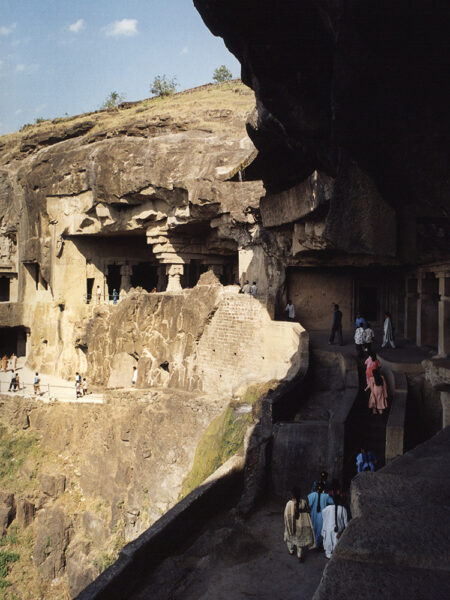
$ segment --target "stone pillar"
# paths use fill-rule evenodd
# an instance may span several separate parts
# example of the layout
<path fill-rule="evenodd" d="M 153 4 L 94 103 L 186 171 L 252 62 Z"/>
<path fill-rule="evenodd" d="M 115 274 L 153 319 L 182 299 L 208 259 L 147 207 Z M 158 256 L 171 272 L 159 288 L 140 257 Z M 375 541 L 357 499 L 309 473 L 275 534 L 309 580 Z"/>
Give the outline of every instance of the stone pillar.
<path fill-rule="evenodd" d="M 175 292 L 182 290 L 182 287 L 180 282 L 180 278 L 184 271 L 184 264 L 170 264 L 166 266 L 166 273 L 168 277 L 168 281 L 166 291 Z"/>
<path fill-rule="evenodd" d="M 439 282 L 438 324 L 438 357 L 446 358 L 450 353 L 450 279 L 447 272 L 440 272 L 435 274 Z"/>
<path fill-rule="evenodd" d="M 121 278 L 120 289 L 120 293 L 124 292 L 128 292 L 131 286 L 131 280 L 132 270 L 131 266 L 130 266 L 126 264 L 121 266 L 120 270 Z"/>
<path fill-rule="evenodd" d="M 417 311 L 417 281 L 415 277 L 406 276 L 405 281 L 405 302 L 404 333 L 404 337 L 410 340 L 414 340 L 416 335 Z"/>
<path fill-rule="evenodd" d="M 422 280 L 422 274 L 419 272 L 417 282 L 417 288 L 416 323 L 416 345 L 421 347 L 422 341 Z"/>

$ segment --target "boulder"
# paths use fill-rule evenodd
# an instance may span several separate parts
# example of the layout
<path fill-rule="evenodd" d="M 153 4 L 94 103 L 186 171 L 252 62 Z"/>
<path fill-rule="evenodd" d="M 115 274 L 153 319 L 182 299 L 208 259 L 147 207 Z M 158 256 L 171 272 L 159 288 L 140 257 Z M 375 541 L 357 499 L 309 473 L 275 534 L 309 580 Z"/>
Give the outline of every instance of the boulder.
<path fill-rule="evenodd" d="M 73 529 L 71 520 L 60 507 L 44 509 L 38 516 L 37 536 L 33 552 L 33 560 L 35 565 L 39 570 L 41 576 L 44 580 L 49 581 L 64 574 L 66 561 L 65 560 L 65 552 L 70 540 Z"/>
<path fill-rule="evenodd" d="M 40 487 L 43 493 L 50 497 L 55 498 L 59 497 L 65 491 L 66 479 L 65 475 L 61 474 L 52 474 L 46 473 L 41 475 L 40 480 Z"/>
<path fill-rule="evenodd" d="M 19 526 L 24 528 L 31 524 L 34 519 L 36 509 L 34 504 L 26 499 L 19 499 L 17 502 L 16 515 L 17 523 Z"/>
<path fill-rule="evenodd" d="M 14 494 L 7 492 L 0 492 L 0 536 L 3 536 L 6 532 L 7 528 L 10 524 L 14 518 L 16 513 L 16 506 L 15 501 Z"/>

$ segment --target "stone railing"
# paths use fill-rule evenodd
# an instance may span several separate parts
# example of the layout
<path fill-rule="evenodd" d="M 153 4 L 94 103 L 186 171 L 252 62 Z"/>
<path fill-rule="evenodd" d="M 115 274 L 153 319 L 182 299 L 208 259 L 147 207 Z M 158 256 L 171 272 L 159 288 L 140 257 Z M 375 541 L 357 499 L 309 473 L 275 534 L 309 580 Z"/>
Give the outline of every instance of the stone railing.
<path fill-rule="evenodd" d="M 391 404 L 386 430 L 385 455 L 385 459 L 386 465 L 395 458 L 403 454 L 404 450 L 405 421 L 408 390 L 406 375 L 399 371 L 392 371 L 383 364 L 388 387 Z"/>
<path fill-rule="evenodd" d="M 125 546 L 120 553 L 118 560 L 77 596 L 77 600 L 123 600 L 130 597 L 136 589 L 163 560 L 172 554 L 182 541 L 187 539 L 204 526 L 205 521 L 222 509 L 233 506 L 241 492 L 242 484 L 242 460 L 232 458 L 220 468 L 200 486 L 182 500 L 135 540 Z"/>

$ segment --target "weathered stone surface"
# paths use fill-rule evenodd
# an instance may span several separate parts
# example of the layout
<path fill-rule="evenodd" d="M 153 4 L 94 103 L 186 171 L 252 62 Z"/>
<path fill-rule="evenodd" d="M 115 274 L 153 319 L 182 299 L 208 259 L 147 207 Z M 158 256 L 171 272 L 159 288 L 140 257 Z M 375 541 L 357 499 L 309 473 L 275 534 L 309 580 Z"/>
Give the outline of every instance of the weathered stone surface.
<path fill-rule="evenodd" d="M 76 535 L 71 541 L 66 552 L 66 571 L 69 591 L 71 598 L 75 597 L 90 583 L 99 575 L 100 568 L 89 554 L 91 549 L 91 544 L 81 537 Z"/>
<path fill-rule="evenodd" d="M 98 312 L 88 327 L 87 337 L 89 350 L 87 355 L 93 380 L 100 384 L 124 382 L 130 388 L 133 364 L 138 366 L 138 387 L 167 387 L 225 395 L 234 393 L 237 389 L 255 382 L 290 379 L 304 366 L 303 352 L 308 350 L 307 334 L 299 324 L 271 321 L 267 310 L 251 295 L 237 293 L 237 288 L 222 288 L 215 279 L 209 286 L 204 279 L 202 284 L 182 293 L 170 296 L 155 294 L 130 294 L 115 310 Z"/>
<path fill-rule="evenodd" d="M 14 494 L 4 491 L 0 491 L 0 536 L 3 536 L 11 522 L 14 518 L 16 514 L 16 506 Z"/>
<path fill-rule="evenodd" d="M 450 573 L 437 569 L 431 570 L 402 567 L 389 564 L 377 565 L 354 561 L 336 560 L 329 563 L 325 571 L 320 585 L 313 597 L 313 600 L 348 600 L 348 598 L 357 598 L 361 600 L 375 600 L 382 597 L 403 599 L 426 600 L 433 598 L 440 600 L 447 600 L 450 587 Z"/>
<path fill-rule="evenodd" d="M 96 516 L 89 512 L 84 512 L 82 516 L 82 520 L 84 531 L 86 536 L 91 539 L 97 547 L 101 548 L 105 540 L 106 536 L 106 531 L 105 524 Z"/>
<path fill-rule="evenodd" d="M 56 498 L 65 492 L 66 478 L 64 474 L 57 474 L 45 473 L 41 475 L 40 482 L 40 486 L 43 493 L 52 498 Z"/>
<path fill-rule="evenodd" d="M 35 504 L 26 499 L 20 499 L 17 501 L 16 516 L 17 524 L 21 527 L 25 528 L 33 522 L 35 515 Z"/>
<path fill-rule="evenodd" d="M 242 80 L 254 89 L 257 97 L 257 112 L 249 124 L 249 133 L 260 152 L 258 157 L 266 186 L 276 191 L 285 190 L 306 179 L 316 168 L 336 178 L 336 191 L 330 205 L 326 237 L 333 239 L 336 248 L 346 244 L 345 231 L 351 236 L 357 231 L 359 212 L 365 213 L 364 202 L 359 202 L 354 221 L 345 223 L 355 202 L 353 198 L 355 175 L 361 184 L 362 198 L 379 193 L 394 207 L 413 206 L 422 215 L 433 212 L 435 229 L 440 218 L 446 219 L 444 236 L 448 240 L 449 232 L 447 210 L 441 202 L 449 187 L 445 166 L 449 161 L 449 148 L 445 138 L 450 124 L 445 100 L 450 94 L 446 62 L 438 58 L 447 54 L 448 6 L 441 1 L 430 12 L 428 2 L 416 2 L 413 12 L 406 0 L 373 4 L 369 2 L 286 2 L 281 5 L 274 0 L 263 0 L 256 11 L 252 0 L 222 3 L 215 0 L 195 0 L 194 4 L 213 33 L 222 36 L 228 47 L 242 63 Z M 369 241 L 361 229 L 363 245 Z M 437 253 L 440 244 L 436 238 L 434 246 Z"/>
<path fill-rule="evenodd" d="M 72 522 L 60 507 L 53 507 L 44 509 L 38 513 L 37 524 L 37 536 L 35 545 L 33 551 L 33 560 L 44 580 L 50 581 L 64 573 L 65 567 L 65 552 L 70 540 L 72 532 Z"/>

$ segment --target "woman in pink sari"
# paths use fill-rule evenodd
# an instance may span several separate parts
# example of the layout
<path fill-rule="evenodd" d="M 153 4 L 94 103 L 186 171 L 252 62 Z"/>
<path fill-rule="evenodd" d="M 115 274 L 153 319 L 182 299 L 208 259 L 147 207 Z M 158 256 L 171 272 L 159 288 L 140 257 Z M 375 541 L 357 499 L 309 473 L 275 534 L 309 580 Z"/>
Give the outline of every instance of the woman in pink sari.
<path fill-rule="evenodd" d="M 372 408 L 373 415 L 377 413 L 383 414 L 383 410 L 387 408 L 387 387 L 385 379 L 381 374 L 379 369 L 373 369 L 372 375 L 369 380 L 369 383 L 366 390 L 370 388 L 371 392 L 369 400 L 369 408 Z"/>
<path fill-rule="evenodd" d="M 365 362 L 366 368 L 366 378 L 367 386 L 369 386 L 369 381 L 374 369 L 379 369 L 381 368 L 381 364 L 379 360 L 378 361 L 377 356 L 375 352 L 371 352 Z"/>

